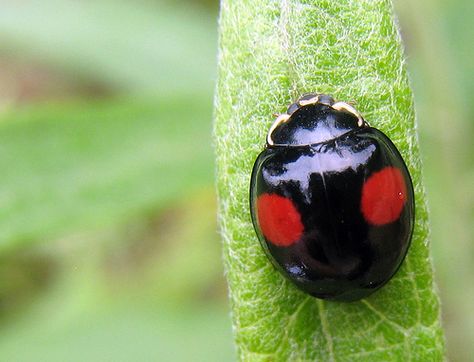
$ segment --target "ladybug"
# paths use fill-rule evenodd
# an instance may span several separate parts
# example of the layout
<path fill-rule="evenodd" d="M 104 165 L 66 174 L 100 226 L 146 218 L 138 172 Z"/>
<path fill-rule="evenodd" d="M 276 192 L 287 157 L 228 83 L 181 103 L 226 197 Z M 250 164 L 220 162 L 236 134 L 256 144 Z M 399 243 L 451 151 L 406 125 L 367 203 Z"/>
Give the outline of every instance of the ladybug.
<path fill-rule="evenodd" d="M 414 225 L 414 195 L 412 182 L 407 168 L 398 150 L 389 138 L 376 128 L 370 127 L 354 107 L 344 102 L 335 102 L 331 96 L 311 93 L 304 95 L 288 107 L 287 112 L 277 117 L 269 130 L 265 148 L 257 158 L 253 167 L 250 188 L 250 206 L 252 221 L 259 240 L 267 256 L 277 269 L 300 289 L 314 297 L 342 301 L 355 301 L 368 296 L 389 281 L 397 271 L 402 263 L 409 247 Z"/>

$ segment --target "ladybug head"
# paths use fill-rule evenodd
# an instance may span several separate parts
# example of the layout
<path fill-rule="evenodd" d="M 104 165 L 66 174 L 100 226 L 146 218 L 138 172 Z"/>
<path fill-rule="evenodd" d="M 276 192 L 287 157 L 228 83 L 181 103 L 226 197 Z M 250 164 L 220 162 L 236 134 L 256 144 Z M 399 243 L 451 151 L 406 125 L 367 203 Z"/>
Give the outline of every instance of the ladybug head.
<path fill-rule="evenodd" d="M 362 117 L 355 108 L 348 104 L 343 102 L 335 102 L 331 96 L 322 94 L 308 93 L 299 98 L 297 101 L 289 106 L 286 113 L 279 116 L 275 121 L 268 132 L 267 141 L 267 147 L 290 146 L 304 146 L 331 141 L 349 132 L 368 126 Z"/>

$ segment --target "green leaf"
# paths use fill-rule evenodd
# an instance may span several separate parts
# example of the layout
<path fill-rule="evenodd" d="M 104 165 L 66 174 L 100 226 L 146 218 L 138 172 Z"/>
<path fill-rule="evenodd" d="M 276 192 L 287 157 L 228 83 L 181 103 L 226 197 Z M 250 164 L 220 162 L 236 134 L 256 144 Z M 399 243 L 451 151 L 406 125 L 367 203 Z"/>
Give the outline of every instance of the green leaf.
<path fill-rule="evenodd" d="M 2 359 L 15 362 L 54 361 L 150 361 L 231 361 L 234 357 L 231 341 L 228 316 L 221 306 L 213 304 L 206 306 L 174 308 L 166 305 L 144 303 L 139 300 L 120 302 L 120 299 L 104 302 L 97 298 L 85 306 L 73 302 L 77 297 L 77 293 L 71 293 L 65 296 L 63 292 L 60 297 L 69 298 L 66 302 L 58 296 L 54 296 L 37 310 L 27 314 L 22 320 L 6 329 L 0 330 Z M 183 348 L 183 341 L 186 341 L 186 348 Z"/>
<path fill-rule="evenodd" d="M 233 350 L 229 316 L 225 308 L 225 289 L 221 269 L 220 249 L 215 230 L 215 209 L 212 184 L 203 191 L 189 196 L 150 218 L 136 218 L 105 231 L 84 233 L 69 239 L 64 238 L 5 257 L 0 258 L 0 298 L 2 305 L 0 312 L 0 347 L 2 360 L 9 361 L 184 361 L 231 361 L 235 359 Z M 54 271 L 45 284 L 45 260 Z M 26 303 L 25 296 L 33 303 Z"/>
<path fill-rule="evenodd" d="M 55 70 L 63 70 L 76 80 L 90 80 L 103 82 L 108 85 L 138 91 L 151 91 L 166 94 L 202 92 L 202 89 L 212 92 L 214 68 L 215 26 L 212 16 L 198 7 L 188 3 L 187 7 L 167 4 L 161 1 L 153 3 L 146 1 L 133 2 L 120 0 L 75 1 L 67 0 L 25 0 L 27 1 L 3 3 L 0 15 L 0 50 L 3 54 L 18 60 L 29 59 L 53 66 Z"/>
<path fill-rule="evenodd" d="M 440 322 L 439 300 L 434 289 L 429 249 L 427 213 L 423 186 L 421 182 L 421 166 L 415 129 L 412 94 L 409 85 L 399 36 L 393 18 L 391 4 L 388 0 L 366 1 L 240 1 L 224 0 L 221 4 L 219 74 L 217 90 L 215 135 L 216 141 L 221 224 L 224 240 L 224 252 L 232 305 L 235 334 L 239 355 L 242 360 L 262 360 L 381 361 L 394 360 L 439 361 L 444 357 L 444 340 Z M 412 174 L 415 187 L 417 212 L 414 236 L 408 256 L 396 276 L 378 292 L 360 302 L 344 303 L 322 301 L 305 295 L 287 282 L 271 265 L 265 256 L 253 231 L 248 208 L 248 192 L 250 173 L 254 160 L 263 147 L 266 133 L 273 120 L 272 114 L 284 111 L 289 103 L 303 93 L 314 91 L 333 95 L 338 100 L 357 101 L 357 107 L 371 124 L 388 134 L 401 151 Z"/>
<path fill-rule="evenodd" d="M 463 275 L 474 275 L 474 244 L 471 239 L 474 232 L 474 145 L 472 141 L 474 126 L 472 119 L 474 108 L 471 98 L 474 91 L 474 48 L 465 46 L 470 39 L 474 39 L 474 27 L 464 26 L 474 11 L 474 1 L 460 0 L 453 6 L 440 0 L 434 1 L 426 0 L 418 1 L 400 0 L 396 6 L 405 33 L 409 36 L 408 50 L 412 84 L 416 98 L 418 118 L 418 131 L 423 152 L 425 184 L 429 198 L 432 239 L 432 253 L 436 268 L 436 277 L 443 306 L 443 322 L 447 343 L 447 359 L 451 361 L 470 361 L 474 353 L 474 314 L 471 309 L 474 298 L 474 283 L 467 283 Z"/>
<path fill-rule="evenodd" d="M 132 100 L 118 99 L 112 102 L 98 103 L 35 106 L 23 111 L 12 112 L 3 116 L 0 122 L 0 167 L 3 171 L 0 192 L 0 249 L 15 247 L 22 244 L 89 228 L 100 228 L 158 208 L 169 202 L 212 182 L 212 151 L 210 145 L 210 127 L 206 126 L 211 116 L 210 104 L 205 98 L 177 99 Z"/>

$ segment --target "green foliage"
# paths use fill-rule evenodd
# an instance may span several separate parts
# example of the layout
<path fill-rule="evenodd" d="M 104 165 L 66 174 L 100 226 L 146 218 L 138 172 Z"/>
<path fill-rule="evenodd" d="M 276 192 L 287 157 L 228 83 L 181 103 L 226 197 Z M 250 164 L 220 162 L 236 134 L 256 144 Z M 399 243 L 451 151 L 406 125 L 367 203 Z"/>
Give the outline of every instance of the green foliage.
<path fill-rule="evenodd" d="M 227 1 L 222 2 L 219 66 L 215 125 L 221 222 L 224 239 L 224 251 L 232 305 L 235 334 L 240 358 L 244 360 L 327 360 L 331 361 L 362 360 L 442 360 L 444 353 L 443 334 L 440 325 L 439 301 L 434 289 L 428 247 L 428 226 L 412 101 L 399 38 L 392 18 L 391 3 L 386 0 L 366 2 L 338 1 L 280 1 Z M 294 288 L 275 271 L 264 255 L 253 231 L 248 208 L 248 190 L 251 167 L 256 156 L 261 150 L 273 113 L 282 112 L 289 103 L 302 93 L 311 91 L 332 94 L 336 99 L 357 101 L 357 106 L 369 123 L 387 133 L 401 151 L 411 172 L 415 186 L 417 211 L 416 227 L 409 255 L 395 278 L 380 291 L 360 302 L 347 304 L 321 301 L 306 296 Z"/>
<path fill-rule="evenodd" d="M 186 6 L 168 2 L 98 0 L 91 2 L 47 0 L 4 3 L 0 15 L 0 112 L 0 165 L 3 171 L 0 192 L 0 341 L 1 359 L 11 361 L 129 361 L 133 360 L 218 361 L 233 359 L 230 323 L 225 305 L 225 292 L 216 224 L 213 185 L 213 160 L 210 131 L 216 31 L 213 13 L 190 3 Z M 42 104 L 33 104 L 38 96 L 42 100 L 50 98 L 49 89 L 59 81 L 68 86 L 67 102 L 62 98 Z"/>
<path fill-rule="evenodd" d="M 161 360 L 184 361 L 231 361 L 233 357 L 230 322 L 223 304 L 211 298 L 208 294 L 215 287 L 217 272 L 221 270 L 220 250 L 214 246 L 218 243 L 215 231 L 215 210 L 211 189 L 186 198 L 154 217 L 138 217 L 108 229 L 50 242 L 40 248 L 29 245 L 30 262 L 56 258 L 55 274 L 59 280 L 49 284 L 48 293 L 41 294 L 35 293 L 35 303 L 13 319 L 7 298 L 0 294 L 3 312 L 10 309 L 10 319 L 3 315 L 0 332 L 0 348 L 3 360 L 12 361 L 150 361 Z M 4 268 L 0 277 L 1 292 L 6 290 L 4 280 L 18 283 L 19 267 L 12 271 L 11 262 L 9 270 Z M 16 304 L 22 299 L 14 295 Z M 0 266 L 9 260 L 3 257 Z M 181 347 L 186 340 L 186 348 Z"/>
<path fill-rule="evenodd" d="M 215 23 L 210 15 L 192 4 L 180 7 L 175 4 L 171 6 L 164 1 L 153 2 L 141 1 L 133 2 L 121 0 L 74 1 L 64 0 L 27 1 L 3 3 L 0 15 L 0 51 L 15 59 L 23 61 L 33 60 L 63 71 L 73 81 L 100 83 L 113 87 L 131 90 L 136 92 L 151 91 L 160 94 L 210 94 L 213 84 L 215 41 Z"/>
<path fill-rule="evenodd" d="M 181 99 L 172 99 L 141 101 L 118 100 L 112 103 L 84 104 L 36 107 L 4 116 L 0 125 L 0 167 L 4 170 L 0 197 L 3 201 L 0 213 L 0 248 L 7 248 L 22 243 L 86 227 L 97 227 L 164 203 L 212 182 L 212 176 L 209 128 L 202 126 L 202 121 L 210 117 L 210 108 L 205 99 L 193 99 L 187 101 L 183 108 Z"/>
<path fill-rule="evenodd" d="M 43 361 L 54 362 L 110 361 L 119 362 L 142 361 L 195 361 L 218 362 L 233 360 L 230 331 L 228 327 L 229 322 L 225 312 L 218 307 L 184 308 L 180 310 L 168 310 L 159 305 L 149 306 L 136 301 L 96 307 L 89 310 L 76 310 L 73 315 L 65 320 L 59 321 L 48 316 L 27 315 L 31 319 L 17 326 L 6 336 L 1 334 L 2 359 L 10 361 L 23 362 Z"/>
<path fill-rule="evenodd" d="M 472 140 L 474 133 L 474 123 L 471 116 L 474 112 L 474 105 L 471 100 L 474 89 L 473 64 L 474 48 L 465 46 L 474 36 L 474 27 L 465 26 L 467 17 L 474 12 L 474 2 L 462 0 L 451 1 L 419 1 L 399 0 L 397 8 L 408 43 L 409 62 L 416 101 L 420 141 L 424 157 L 424 176 L 429 201 L 432 238 L 431 242 L 438 286 L 442 302 L 443 322 L 447 340 L 448 359 L 452 361 L 471 361 L 474 354 L 474 316 L 471 303 L 474 299 L 474 283 L 467 283 L 463 276 L 474 275 L 474 222 L 474 144 Z"/>

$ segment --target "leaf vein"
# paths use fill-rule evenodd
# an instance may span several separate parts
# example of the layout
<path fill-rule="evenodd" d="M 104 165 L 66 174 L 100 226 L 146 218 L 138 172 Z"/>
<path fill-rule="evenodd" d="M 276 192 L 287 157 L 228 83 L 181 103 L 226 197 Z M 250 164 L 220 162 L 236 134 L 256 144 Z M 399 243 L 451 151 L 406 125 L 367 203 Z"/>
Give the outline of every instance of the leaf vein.
<path fill-rule="evenodd" d="M 321 323 L 323 334 L 326 340 L 328 348 L 329 357 L 328 361 L 333 362 L 335 361 L 334 353 L 333 340 L 332 336 L 330 332 L 325 310 L 324 303 L 322 300 L 318 300 L 318 307 Z"/>

